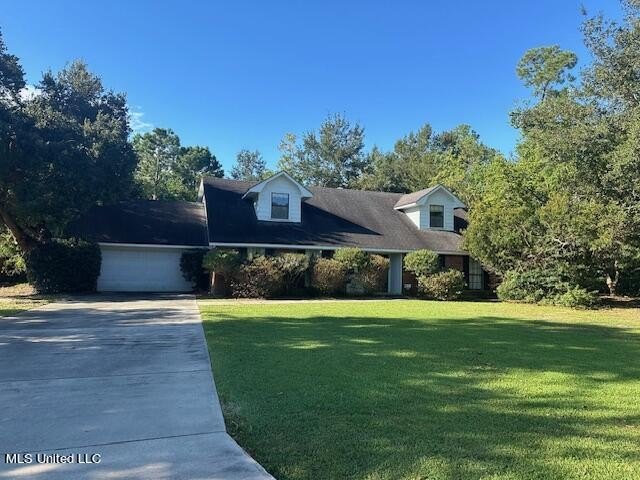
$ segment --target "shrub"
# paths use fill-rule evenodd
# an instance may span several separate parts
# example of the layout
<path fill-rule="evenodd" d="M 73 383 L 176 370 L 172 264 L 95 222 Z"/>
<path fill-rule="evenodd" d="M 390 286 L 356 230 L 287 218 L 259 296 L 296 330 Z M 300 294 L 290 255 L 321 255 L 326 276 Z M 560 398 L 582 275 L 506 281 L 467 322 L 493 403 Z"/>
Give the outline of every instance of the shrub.
<path fill-rule="evenodd" d="M 206 290 L 208 287 L 208 277 L 203 267 L 203 261 L 206 251 L 201 249 L 196 250 L 183 251 L 180 262 L 180 267 L 184 278 L 193 284 L 194 288 L 201 290 Z"/>
<path fill-rule="evenodd" d="M 496 290 L 498 297 L 502 300 L 535 303 L 542 301 L 544 299 L 550 299 L 559 294 L 565 293 L 569 289 L 559 273 L 550 269 L 535 268 L 531 268 L 523 271 L 515 270 L 508 271 L 504 276 L 502 283 L 498 286 Z"/>
<path fill-rule="evenodd" d="M 312 272 L 312 286 L 321 293 L 327 295 L 333 294 L 344 291 L 346 283 L 346 272 L 344 264 L 334 259 L 319 258 L 314 261 Z"/>
<path fill-rule="evenodd" d="M 203 259 L 202 265 L 205 270 L 211 273 L 219 273 L 226 276 L 231 276 L 237 271 L 241 264 L 241 258 L 239 253 L 237 250 L 229 249 L 224 249 L 214 248 L 206 253 Z"/>
<path fill-rule="evenodd" d="M 414 273 L 418 277 L 430 275 L 438 271 L 439 265 L 439 259 L 438 254 L 430 250 L 424 249 L 411 252 L 404 257 L 404 265 L 405 269 Z"/>
<path fill-rule="evenodd" d="M 348 273 L 352 273 L 357 272 L 367 267 L 370 262 L 370 255 L 366 252 L 358 248 L 340 248 L 335 251 L 333 258 L 336 261 L 342 264 Z"/>
<path fill-rule="evenodd" d="M 231 288 L 233 296 L 239 298 L 270 298 L 282 292 L 283 286 L 283 274 L 278 261 L 274 258 L 268 258 L 263 256 L 259 256 L 240 267 L 233 276 L 231 283 Z"/>
<path fill-rule="evenodd" d="M 357 274 L 357 280 L 362 286 L 365 293 L 377 293 L 385 291 L 389 265 L 389 259 L 379 255 L 371 255 L 369 264 Z"/>
<path fill-rule="evenodd" d="M 550 302 L 556 305 L 574 308 L 592 308 L 596 306 L 599 300 L 596 292 L 586 290 L 586 289 L 575 286 L 570 288 L 564 293 L 556 295 Z"/>
<path fill-rule="evenodd" d="M 38 293 L 74 293 L 95 291 L 101 265 L 101 253 L 98 244 L 75 239 L 54 239 L 33 249 L 26 255 L 27 275 L 28 280 Z"/>
<path fill-rule="evenodd" d="M 439 300 L 453 300 L 460 297 L 465 287 L 464 274 L 456 269 L 451 269 L 430 275 L 418 276 L 418 288 L 420 293 L 426 297 Z"/>
<path fill-rule="evenodd" d="M 2 227 L 0 227 L 0 276 L 13 277 L 20 277 L 26 273 L 26 265 L 21 251 L 10 232 L 6 231 L 2 231 Z"/>
<path fill-rule="evenodd" d="M 308 269 L 310 264 L 309 258 L 306 254 L 285 253 L 275 258 L 283 276 L 283 287 L 286 293 L 290 293 L 294 288 L 298 286 L 305 273 Z"/>

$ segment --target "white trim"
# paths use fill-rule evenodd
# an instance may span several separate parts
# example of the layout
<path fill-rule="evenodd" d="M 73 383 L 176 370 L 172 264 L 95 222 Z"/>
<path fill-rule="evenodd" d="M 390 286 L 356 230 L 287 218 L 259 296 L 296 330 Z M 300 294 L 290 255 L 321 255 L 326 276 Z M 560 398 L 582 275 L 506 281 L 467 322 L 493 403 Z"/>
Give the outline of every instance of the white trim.
<path fill-rule="evenodd" d="M 110 247 L 142 248 L 148 248 L 171 249 L 208 249 L 208 246 L 201 246 L 179 245 L 172 245 L 150 244 L 119 243 L 117 242 L 97 242 L 99 246 Z"/>
<path fill-rule="evenodd" d="M 285 171 L 281 171 L 264 180 L 249 188 L 242 198 L 244 199 L 253 194 L 259 194 L 263 189 L 266 184 L 273 180 L 282 176 L 286 177 L 290 181 L 297 186 L 300 192 L 302 199 L 306 199 L 310 198 L 314 195 L 307 189 L 294 179 L 287 173 Z"/>
<path fill-rule="evenodd" d="M 343 246 L 327 245 L 303 245 L 281 244 L 253 243 L 240 243 L 218 242 L 210 242 L 209 247 L 226 247 L 249 248 L 297 249 L 304 250 L 335 250 L 350 247 L 347 245 Z M 381 253 L 408 253 L 415 250 L 401 249 L 389 249 L 369 247 L 358 247 L 365 251 Z M 435 253 L 445 255 L 451 255 L 468 256 L 468 252 L 450 251 L 435 251 Z"/>
<path fill-rule="evenodd" d="M 426 199 L 436 192 L 442 190 L 443 190 L 449 195 L 456 200 L 457 204 L 454 208 L 466 208 L 466 204 L 462 203 L 460 199 L 448 189 L 442 185 L 438 184 L 432 190 L 425 194 L 416 201 L 410 204 L 402 205 L 398 206 L 394 206 L 394 210 L 404 210 L 404 209 L 419 205 L 423 205 L 426 201 Z"/>

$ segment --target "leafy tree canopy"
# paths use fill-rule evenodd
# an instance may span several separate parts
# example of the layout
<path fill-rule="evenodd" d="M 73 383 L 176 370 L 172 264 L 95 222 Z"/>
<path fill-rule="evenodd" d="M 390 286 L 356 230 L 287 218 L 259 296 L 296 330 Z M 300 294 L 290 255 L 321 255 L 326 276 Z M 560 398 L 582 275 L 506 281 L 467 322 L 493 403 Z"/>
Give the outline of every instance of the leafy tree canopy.
<path fill-rule="evenodd" d="M 129 134 L 128 113 L 124 95 L 105 90 L 99 77 L 91 73 L 83 62 L 75 61 L 58 73 L 46 72 L 37 88 L 38 94 L 25 99 L 21 92 L 25 85 L 24 75 L 17 58 L 7 52 L 5 44 L 0 36 L 0 187 L 0 217 L 23 251 L 29 250 L 39 243 L 61 233 L 67 222 L 93 205 L 127 197 L 132 190 L 132 177 L 136 159 L 128 139 Z"/>
<path fill-rule="evenodd" d="M 280 145 L 282 155 L 278 165 L 280 170 L 284 170 L 302 183 L 319 186 L 334 187 L 353 187 L 368 166 L 368 159 L 364 152 L 364 128 L 357 123 L 353 124 L 342 115 L 335 114 L 327 117 L 321 125 L 318 132 L 312 131 L 304 134 L 300 143 L 294 134 L 286 134 Z"/>
<path fill-rule="evenodd" d="M 135 177 L 143 197 L 154 200 L 167 199 L 195 200 L 199 181 L 203 175 L 222 177 L 224 172 L 220 163 L 207 147 L 198 146 L 188 147 L 182 147 L 178 135 L 170 129 L 156 128 L 151 132 L 135 135 L 133 139 L 133 145 L 138 158 L 138 164 Z"/>
<path fill-rule="evenodd" d="M 232 178 L 237 180 L 252 181 L 259 181 L 269 177 L 272 173 L 266 167 L 266 163 L 258 150 L 252 151 L 243 148 L 236 156 L 236 162 L 232 170 L 231 175 Z"/>

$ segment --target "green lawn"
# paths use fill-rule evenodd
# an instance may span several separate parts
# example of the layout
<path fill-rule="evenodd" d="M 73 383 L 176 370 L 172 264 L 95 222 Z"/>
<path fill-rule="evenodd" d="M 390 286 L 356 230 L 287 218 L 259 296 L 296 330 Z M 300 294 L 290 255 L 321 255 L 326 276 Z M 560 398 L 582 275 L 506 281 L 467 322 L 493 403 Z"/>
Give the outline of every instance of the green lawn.
<path fill-rule="evenodd" d="M 35 295 L 32 288 L 26 284 L 21 284 L 8 287 L 0 287 L 0 317 L 11 315 L 45 304 L 48 300 L 46 298 Z"/>
<path fill-rule="evenodd" d="M 561 308 L 492 303 L 446 303 L 411 301 L 387 301 L 230 305 L 209 304 L 200 302 L 216 380 L 230 434 L 278 479 L 552 479 L 640 479 L 640 309 L 580 312 Z"/>

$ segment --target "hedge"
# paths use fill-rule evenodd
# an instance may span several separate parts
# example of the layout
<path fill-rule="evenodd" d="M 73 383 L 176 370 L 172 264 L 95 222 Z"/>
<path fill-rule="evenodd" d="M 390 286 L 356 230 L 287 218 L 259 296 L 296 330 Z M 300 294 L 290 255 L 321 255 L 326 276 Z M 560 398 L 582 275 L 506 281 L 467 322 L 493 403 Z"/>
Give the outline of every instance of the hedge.
<path fill-rule="evenodd" d="M 40 293 L 69 293 L 92 292 L 96 290 L 98 277 L 100 273 L 101 263 L 101 254 L 99 246 L 95 243 L 74 239 L 53 239 L 31 250 L 25 257 L 28 282 Z"/>

